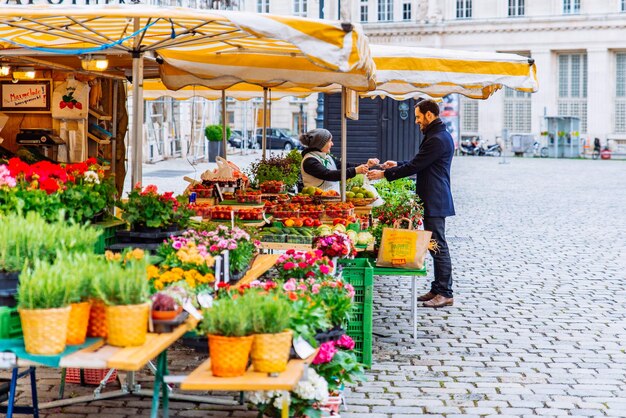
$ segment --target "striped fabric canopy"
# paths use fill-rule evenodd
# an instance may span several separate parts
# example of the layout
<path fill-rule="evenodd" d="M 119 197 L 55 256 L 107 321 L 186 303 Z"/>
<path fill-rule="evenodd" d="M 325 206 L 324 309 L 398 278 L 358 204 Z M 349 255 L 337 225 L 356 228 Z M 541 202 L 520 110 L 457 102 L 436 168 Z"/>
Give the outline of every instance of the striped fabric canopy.
<path fill-rule="evenodd" d="M 155 100 L 164 97 L 170 97 L 179 100 L 183 100 L 195 97 L 202 97 L 209 100 L 218 100 L 222 98 L 222 91 L 202 86 L 187 86 L 175 91 L 169 89 L 158 79 L 144 80 L 143 91 L 143 98 L 146 100 Z M 229 98 L 233 98 L 239 100 L 246 101 L 251 99 L 263 97 L 263 88 L 259 86 L 245 83 L 239 83 L 227 89 L 225 94 Z M 301 97 L 306 97 L 311 94 L 310 90 L 302 88 L 294 88 L 290 89 L 282 89 L 270 90 L 270 95 L 272 100 L 277 100 L 288 96 Z M 133 87 L 130 83 L 128 91 L 129 95 L 133 95 Z"/>
<path fill-rule="evenodd" d="M 112 54 L 153 52 L 172 65 L 191 71 L 198 76 L 222 77 L 216 87 L 223 88 L 241 82 L 272 86 L 276 85 L 314 87 L 335 82 L 356 90 L 363 91 L 373 88 L 373 62 L 370 57 L 367 39 L 362 33 L 360 26 L 328 21 L 240 12 L 131 5 L 70 7 L 42 6 L 1 6 L 0 11 L 0 55 L 44 55 L 65 54 L 74 55 L 100 53 Z M 173 76 L 178 88 L 188 84 Z"/>
<path fill-rule="evenodd" d="M 458 93 L 474 99 L 485 99 L 504 86 L 523 92 L 536 92 L 538 88 L 535 64 L 529 58 L 514 54 L 481 52 L 371 44 L 370 46 L 376 67 L 376 89 L 364 94 L 369 97 L 391 97 L 397 100 L 401 100 L 426 94 L 432 97 L 442 97 L 451 93 Z"/>

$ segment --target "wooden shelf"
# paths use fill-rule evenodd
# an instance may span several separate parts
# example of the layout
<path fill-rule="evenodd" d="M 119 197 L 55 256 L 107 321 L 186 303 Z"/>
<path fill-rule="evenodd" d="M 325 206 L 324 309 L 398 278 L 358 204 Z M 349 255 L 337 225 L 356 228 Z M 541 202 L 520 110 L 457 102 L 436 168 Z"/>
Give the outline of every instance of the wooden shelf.
<path fill-rule="evenodd" d="M 112 120 L 112 116 L 102 113 L 98 110 L 90 108 L 89 110 L 89 114 L 99 120 L 106 121 L 108 121 Z"/>
<path fill-rule="evenodd" d="M 105 140 L 102 139 L 97 136 L 92 134 L 91 132 L 87 132 L 87 134 L 88 138 L 101 145 L 108 145 L 112 142 L 109 139 Z"/>

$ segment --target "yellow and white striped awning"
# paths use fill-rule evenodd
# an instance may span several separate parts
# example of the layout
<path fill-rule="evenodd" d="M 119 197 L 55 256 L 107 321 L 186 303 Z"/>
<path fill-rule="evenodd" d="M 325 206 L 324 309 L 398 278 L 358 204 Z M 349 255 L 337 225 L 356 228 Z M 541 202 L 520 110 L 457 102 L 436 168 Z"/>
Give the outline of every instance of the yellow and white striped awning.
<path fill-rule="evenodd" d="M 309 88 L 336 82 L 361 92 L 373 88 L 373 62 L 370 57 L 367 39 L 358 25 L 346 25 L 339 22 L 241 12 L 148 6 L 138 5 L 116 5 L 60 7 L 51 5 L 29 6 L 1 6 L 0 11 L 0 55 L 45 55 L 64 54 L 77 55 L 93 53 L 122 54 L 153 53 L 178 68 L 189 71 L 199 78 L 209 76 L 218 81 L 209 87 L 225 88 L 240 82 L 247 82 L 270 87 L 280 85 L 287 87 L 299 86 Z M 191 84 L 180 80 L 180 76 L 170 75 L 169 83 L 176 84 L 176 88 Z"/>
<path fill-rule="evenodd" d="M 423 93 L 433 97 L 442 97 L 451 93 L 458 93 L 474 99 L 485 99 L 504 86 L 523 92 L 536 92 L 538 88 L 535 63 L 527 57 L 514 54 L 481 52 L 401 46 L 369 44 L 376 67 L 376 89 L 364 94 L 369 97 L 383 96 L 401 100 L 418 96 Z"/>
<path fill-rule="evenodd" d="M 177 90 L 170 90 L 158 79 L 151 79 L 149 80 L 144 80 L 143 89 L 143 98 L 146 100 L 156 100 L 162 97 L 170 97 L 179 100 L 184 100 L 195 97 L 201 97 L 210 100 L 218 100 L 222 98 L 222 91 L 202 86 L 187 86 Z M 226 97 L 244 101 L 256 98 L 263 97 L 263 88 L 259 86 L 245 83 L 239 83 L 227 89 L 225 93 Z M 293 88 L 291 89 L 282 89 L 270 90 L 269 97 L 273 100 L 277 100 L 290 96 L 302 98 L 311 94 L 311 90 L 300 88 Z M 128 90 L 129 95 L 133 95 L 133 85 L 129 83 Z"/>

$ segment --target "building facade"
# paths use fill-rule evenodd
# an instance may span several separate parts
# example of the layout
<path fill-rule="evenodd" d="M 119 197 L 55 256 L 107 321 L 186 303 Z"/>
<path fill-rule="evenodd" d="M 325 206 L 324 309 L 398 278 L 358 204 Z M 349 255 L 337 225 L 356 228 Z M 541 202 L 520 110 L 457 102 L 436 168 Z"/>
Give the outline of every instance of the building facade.
<path fill-rule="evenodd" d="M 597 136 L 604 143 L 608 138 L 626 146 L 626 0 L 344 0 L 244 0 L 240 6 L 242 10 L 254 12 L 299 15 L 315 18 L 319 16 L 321 2 L 325 19 L 345 18 L 362 24 L 371 43 L 410 45 L 440 48 L 518 53 L 534 58 L 538 70 L 539 92 L 526 94 L 503 89 L 484 102 L 461 98 L 461 131 L 463 135 L 478 134 L 489 142 L 501 136 L 505 128 L 508 133 L 531 133 L 538 137 L 545 129 L 544 116 L 577 116 L 581 119 L 580 137 L 592 141 Z M 309 121 L 315 115 L 309 111 Z M 317 105 L 310 100 L 310 108 Z"/>

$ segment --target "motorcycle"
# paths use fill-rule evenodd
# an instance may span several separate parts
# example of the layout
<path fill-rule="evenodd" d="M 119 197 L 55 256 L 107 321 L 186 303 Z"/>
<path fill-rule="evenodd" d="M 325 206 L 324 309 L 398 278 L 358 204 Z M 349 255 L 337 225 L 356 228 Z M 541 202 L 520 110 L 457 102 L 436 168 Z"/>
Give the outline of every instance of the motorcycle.
<path fill-rule="evenodd" d="M 459 151 L 461 155 L 483 155 L 484 151 L 480 143 L 480 139 L 475 139 L 473 140 L 467 139 L 463 139 L 459 145 Z"/>
<path fill-rule="evenodd" d="M 498 157 L 501 156 L 502 152 L 502 148 L 501 148 L 500 144 L 496 143 L 494 144 L 488 145 L 484 150 L 484 154 L 482 155 L 490 156 L 494 156 Z"/>

